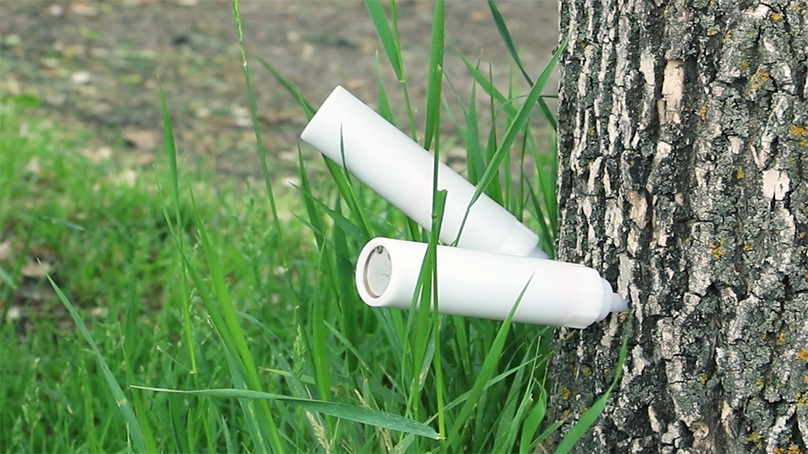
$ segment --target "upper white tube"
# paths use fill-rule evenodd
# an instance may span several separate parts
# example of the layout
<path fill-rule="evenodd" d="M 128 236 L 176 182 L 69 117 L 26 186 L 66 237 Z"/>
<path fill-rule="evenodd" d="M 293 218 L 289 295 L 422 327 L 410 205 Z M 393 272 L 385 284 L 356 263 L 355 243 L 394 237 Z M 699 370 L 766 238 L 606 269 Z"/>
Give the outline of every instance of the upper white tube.
<path fill-rule="evenodd" d="M 626 302 L 612 291 L 610 284 L 602 278 L 596 270 L 577 264 L 514 256 L 442 246 L 437 247 L 438 306 L 440 313 L 502 320 L 506 318 L 524 288 L 524 295 L 513 317 L 513 321 L 535 324 L 584 328 L 597 321 L 603 320 L 609 313 L 626 310 Z M 427 244 L 411 242 L 384 238 L 374 238 L 363 248 L 357 261 L 356 286 L 362 300 L 370 306 L 410 309 Z"/>
<path fill-rule="evenodd" d="M 433 156 L 342 87 L 337 85 L 301 134 L 301 139 L 310 144 L 360 180 L 423 227 L 429 229 L 431 224 Z M 484 194 L 471 207 L 458 247 L 514 255 L 547 258 L 545 254 L 537 248 L 538 236 L 520 222 L 510 213 Z M 448 190 L 440 239 L 447 245 L 455 241 L 467 208 L 476 188 L 442 162 L 438 171 L 438 188 Z"/>

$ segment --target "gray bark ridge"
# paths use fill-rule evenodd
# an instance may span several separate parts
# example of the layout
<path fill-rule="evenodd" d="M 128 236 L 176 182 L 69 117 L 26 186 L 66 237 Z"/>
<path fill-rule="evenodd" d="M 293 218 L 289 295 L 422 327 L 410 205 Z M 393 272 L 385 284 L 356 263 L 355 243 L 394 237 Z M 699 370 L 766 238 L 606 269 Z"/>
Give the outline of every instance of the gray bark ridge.
<path fill-rule="evenodd" d="M 559 117 L 559 259 L 596 267 L 630 303 L 629 311 L 573 334 L 552 359 L 552 417 L 565 420 L 565 429 L 604 392 L 612 378 L 622 336 L 629 336 L 629 352 L 622 376 L 603 414 L 573 452 L 590 453 L 808 453 L 808 1 L 758 0 L 560 0 L 561 37 L 569 35 L 569 44 L 562 57 Z M 561 330 L 558 340 L 571 333 Z"/>

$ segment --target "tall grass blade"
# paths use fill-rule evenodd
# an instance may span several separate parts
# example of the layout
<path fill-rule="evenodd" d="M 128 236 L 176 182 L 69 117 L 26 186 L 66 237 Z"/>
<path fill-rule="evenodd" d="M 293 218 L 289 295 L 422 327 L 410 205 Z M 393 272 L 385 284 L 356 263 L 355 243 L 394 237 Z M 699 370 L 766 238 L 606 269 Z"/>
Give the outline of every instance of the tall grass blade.
<path fill-rule="evenodd" d="M 366 243 L 371 239 L 371 235 L 362 229 L 350 220 L 340 213 L 338 213 L 330 208 L 312 194 L 303 190 L 302 187 L 292 186 L 296 188 L 310 201 L 317 206 L 324 212 L 348 235 L 359 243 Z"/>
<path fill-rule="evenodd" d="M 213 247 L 203 222 L 199 215 L 193 193 L 191 192 L 193 208 L 199 230 L 199 235 L 210 275 L 210 280 L 213 285 L 216 297 L 216 303 L 215 308 L 224 323 L 223 327 L 217 327 L 220 333 L 223 331 L 229 334 L 232 344 L 227 347 L 231 350 L 227 352 L 238 359 L 238 363 L 243 367 L 242 371 L 245 375 L 245 380 L 249 388 L 257 391 L 261 391 L 261 384 L 252 354 L 249 349 L 246 337 L 239 323 L 238 316 L 233 305 L 216 248 Z M 262 428 L 269 431 L 268 440 L 274 452 L 285 452 L 284 446 L 280 438 L 280 434 L 267 404 L 259 405 Z"/>
<path fill-rule="evenodd" d="M 260 407 L 261 402 L 255 402 L 249 399 L 239 398 L 238 403 L 242 410 L 248 431 L 255 446 L 255 449 L 265 453 L 271 452 L 270 448 L 271 444 L 260 422 L 256 411 L 256 407 Z M 236 388 L 240 390 L 247 390 L 249 387 L 245 382 L 242 374 L 243 366 L 231 352 L 225 349 L 225 355 L 233 383 Z"/>
<path fill-rule="evenodd" d="M 184 251 L 184 238 L 182 216 L 181 210 L 176 146 L 173 128 L 162 84 L 160 84 L 160 95 L 162 115 L 163 116 L 165 148 L 169 164 L 171 189 L 174 208 L 175 224 L 174 230 L 177 240 L 177 244 L 180 251 Z M 194 350 L 195 341 L 190 314 L 190 303 L 188 296 L 187 273 L 183 265 L 179 284 L 182 298 L 183 335 L 191 363 L 192 375 L 197 372 L 196 356 Z M 171 226 L 170 220 L 167 216 L 166 223 Z"/>
<path fill-rule="evenodd" d="M 554 237 L 551 228 L 548 224 L 553 222 L 547 220 L 550 219 L 542 205 L 539 203 L 539 199 L 529 182 L 528 181 L 527 188 L 529 197 L 535 212 L 535 217 L 539 226 L 539 234 L 540 240 L 539 245 L 543 251 L 547 253 L 551 259 L 554 258 L 554 252 L 551 247 L 554 243 Z"/>
<path fill-rule="evenodd" d="M 207 314 L 224 346 L 224 353 L 227 359 L 230 372 L 234 385 L 240 388 L 246 388 L 241 371 L 244 367 L 243 362 L 239 362 L 238 358 L 230 353 L 238 350 L 232 334 L 227 328 L 222 312 L 198 270 L 191 264 L 188 255 L 181 252 L 181 256 L 190 277 L 196 287 L 199 296 L 202 300 L 207 310 Z M 240 405 L 253 441 L 260 452 L 271 452 L 270 447 L 259 425 L 256 421 L 256 416 L 253 407 L 247 402 L 239 401 Z"/>
<path fill-rule="evenodd" d="M 519 425 L 522 420 L 525 406 L 525 398 L 520 399 L 520 394 L 529 392 L 529 388 L 525 382 L 525 370 L 521 369 L 515 375 L 501 410 L 496 424 L 492 425 L 490 429 L 494 432 L 494 443 L 492 452 L 513 452 L 512 448 L 518 431 Z"/>
<path fill-rule="evenodd" d="M 567 38 L 565 39 L 553 55 L 552 59 L 545 70 L 533 86 L 530 91 L 525 102 L 519 110 L 514 120 L 508 128 L 484 174 L 471 200 L 468 210 L 473 205 L 483 192 L 496 176 L 499 167 L 505 159 L 518 135 L 527 123 L 534 105 L 541 94 L 543 88 L 550 76 L 552 69 L 566 46 Z"/>
<path fill-rule="evenodd" d="M 434 297 L 433 288 L 436 281 L 437 248 L 447 193 L 446 190 L 437 191 L 437 172 L 433 173 L 433 191 L 432 226 L 430 233 L 428 246 L 423 260 L 414 295 L 406 332 L 413 333 L 410 348 L 405 347 L 407 351 L 411 351 L 410 367 L 407 377 L 410 381 L 410 393 L 408 401 L 408 410 L 413 410 L 418 417 L 422 410 L 420 398 L 429 364 L 427 357 L 430 343 L 435 341 L 430 336 L 430 308 L 434 317 L 439 317 L 437 301 Z M 437 152 L 434 159 L 439 163 Z"/>
<path fill-rule="evenodd" d="M 349 181 L 340 167 L 327 157 L 323 157 L 329 172 L 337 185 L 339 192 L 348 204 L 352 214 L 357 220 L 361 229 L 365 232 L 365 236 L 369 238 L 370 231 L 357 203 L 355 193 Z M 266 171 L 265 149 L 260 138 L 260 130 L 258 129 L 257 114 L 253 108 L 255 103 L 249 78 L 249 72 L 246 60 L 246 55 L 242 44 L 242 55 L 245 74 L 247 81 L 248 92 L 251 102 L 251 108 L 259 152 L 262 159 L 262 167 L 273 212 L 276 230 L 280 233 L 280 227 L 274 206 L 274 198 L 269 181 L 268 171 Z M 263 59 L 258 60 L 272 73 L 273 77 L 296 98 L 306 114 L 308 121 L 312 118 L 316 111 L 303 97 L 295 86 L 278 72 L 273 66 Z M 238 17 L 237 6 L 237 0 L 233 0 L 234 8 L 234 15 Z M 239 30 L 241 41 L 240 19 L 236 19 Z M 315 226 L 319 225 L 310 218 Z M 309 211 L 310 217 L 313 212 Z"/>
<path fill-rule="evenodd" d="M 86 364 L 83 360 L 79 365 L 78 374 L 80 377 L 85 398 L 84 403 L 87 438 L 88 450 L 92 452 L 101 452 L 100 444 L 97 435 L 97 431 L 96 427 L 97 423 L 95 413 L 93 407 L 96 400 L 95 391 L 91 386 Z"/>
<path fill-rule="evenodd" d="M 306 169 L 306 165 L 299 146 L 298 147 L 298 163 L 300 180 L 301 184 L 299 189 L 304 195 L 304 202 L 309 220 L 304 222 L 314 234 L 318 250 L 323 250 L 325 246 L 325 227 L 317 208 L 315 201 L 320 202 L 312 196 L 312 190 Z M 330 280 L 333 287 L 337 287 L 336 276 L 331 269 L 331 262 L 327 260 L 324 264 L 326 268 L 324 273 Z M 354 234 L 361 234 L 358 228 Z M 345 220 L 352 225 L 350 221 Z"/>
<path fill-rule="evenodd" d="M 374 25 L 386 55 L 399 81 L 403 80 L 402 66 L 400 55 L 400 47 L 398 41 L 394 36 L 389 24 L 380 0 L 366 0 L 365 4 L 371 19 Z"/>
<path fill-rule="evenodd" d="M 139 349 L 135 341 L 137 339 L 136 322 L 140 319 L 137 301 L 136 277 L 134 269 L 129 272 L 128 285 L 128 296 L 125 311 L 125 319 L 122 327 L 118 325 L 121 330 L 120 336 L 123 340 L 121 347 L 126 376 L 126 381 L 130 383 L 134 383 L 134 361 L 131 353 Z M 149 422 L 147 407 L 140 392 L 132 392 L 132 399 L 136 413 L 140 417 L 141 429 L 146 446 L 156 446 L 155 440 L 151 426 Z"/>
<path fill-rule="evenodd" d="M 377 89 L 378 107 L 380 115 L 393 125 L 397 125 L 391 106 L 381 75 L 380 66 L 378 59 L 378 54 L 377 52 L 376 63 L 376 73 Z"/>
<path fill-rule="evenodd" d="M 151 452 L 157 452 L 157 447 L 153 444 L 147 445 L 145 440 L 138 420 L 130 404 L 96 344 L 78 312 L 61 290 L 48 274 L 47 278 L 57 295 L 59 299 L 68 311 L 76 324 L 78 329 L 89 345 L 103 374 L 108 387 L 120 411 L 127 426 L 128 432 L 137 450 L 142 453 Z"/>
<path fill-rule="evenodd" d="M 240 16 L 238 0 L 232 0 L 232 9 L 234 20 L 238 35 L 239 45 L 251 116 L 257 148 L 261 163 L 261 167 L 274 224 L 275 232 L 278 237 L 281 244 L 283 244 L 282 233 L 275 200 L 274 193 L 272 189 L 266 156 L 266 150 L 263 144 L 257 113 L 257 108 L 255 96 L 252 87 L 250 74 L 243 37 L 242 23 Z M 289 275 L 287 261 L 285 257 L 285 253 L 281 252 L 280 257 L 287 276 Z M 290 286 L 291 289 L 291 282 L 287 281 Z"/>
<path fill-rule="evenodd" d="M 339 192 L 348 204 L 352 214 L 357 221 L 364 237 L 368 239 L 371 237 L 370 230 L 359 208 L 354 191 L 347 176 L 339 166 L 327 157 L 323 156 L 325 162 L 329 172 L 337 185 Z M 278 72 L 270 63 L 259 57 L 260 62 L 287 91 L 294 96 L 303 109 L 309 121 L 315 115 L 316 111 L 304 98 L 296 86 Z M 380 99 L 385 101 L 379 103 L 383 113 L 383 116 L 386 111 L 385 119 L 392 120 L 392 112 L 380 81 Z M 310 220 L 313 221 L 312 215 L 313 213 L 309 207 L 310 195 L 307 199 L 307 209 L 309 210 Z M 318 237 L 318 246 L 322 248 L 322 238 Z M 304 191 L 309 194 L 312 192 L 304 187 Z M 318 226 L 319 223 L 313 222 L 313 225 Z M 301 172 L 303 168 L 301 164 Z"/>
<path fill-rule="evenodd" d="M 356 305 L 356 291 L 354 287 L 354 272 L 355 268 L 351 262 L 347 239 L 345 233 L 338 225 L 333 230 L 334 253 L 336 262 L 336 289 L 338 297 L 340 326 L 343 332 L 347 334 L 351 344 L 356 345 L 360 344 L 359 316 Z M 352 374 L 358 365 L 357 356 L 348 354 L 349 370 Z M 338 198 L 335 204 L 335 212 L 340 215 L 340 203 Z"/>
<path fill-rule="evenodd" d="M 278 362 L 282 370 L 264 369 L 269 372 L 283 376 L 294 398 L 309 399 L 310 395 L 308 390 L 304 383 L 316 385 L 316 381 L 307 376 L 298 377 L 295 373 L 290 372 L 293 368 L 284 356 L 289 352 L 277 352 L 274 356 Z M 239 316 L 247 320 L 261 330 L 268 345 L 283 345 L 283 340 L 279 339 L 271 329 L 253 316 L 239 311 Z M 315 431 L 313 420 L 308 418 L 298 418 L 302 421 L 304 421 L 308 430 Z M 326 326 L 334 333 L 336 331 L 325 321 Z M 295 449 L 294 451 L 301 451 L 301 449 Z"/>
<path fill-rule="evenodd" d="M 439 312 L 437 264 L 437 250 L 448 191 L 438 189 L 438 174 L 440 163 L 440 113 L 442 94 L 444 47 L 444 20 L 445 4 L 443 0 L 438 0 L 435 4 L 431 37 L 424 148 L 429 149 L 434 141 L 432 204 L 432 220 L 431 231 L 424 264 L 427 271 L 422 272 L 422 282 L 421 305 L 419 312 L 418 334 L 416 338 L 416 354 L 420 355 L 422 348 L 435 349 L 431 361 L 435 371 L 439 432 L 441 439 L 445 437 L 444 387 L 442 367 L 440 327 L 441 316 Z M 425 326 L 424 320 L 426 307 L 430 302 L 432 307 L 432 333 L 431 346 L 424 345 L 428 331 Z M 428 364 L 423 357 L 418 357 L 417 361 L 424 361 L 417 382 L 417 391 L 414 395 L 417 402 L 423 388 Z M 413 371 L 419 370 L 417 362 Z"/>
<path fill-rule="evenodd" d="M 361 353 L 357 349 L 355 345 L 340 331 L 328 322 L 325 322 L 325 325 L 329 330 L 334 337 L 350 352 L 355 356 L 360 365 L 366 370 L 371 370 L 371 366 L 363 360 Z"/>
<path fill-rule="evenodd" d="M 471 182 L 476 185 L 484 172 L 485 162 L 483 151 L 479 138 L 479 134 L 476 91 L 478 86 L 473 83 L 469 107 L 466 116 L 467 132 L 468 136 L 467 141 L 467 159 L 469 163 L 468 175 Z"/>
<path fill-rule="evenodd" d="M 516 108 L 509 101 L 493 84 L 493 82 L 486 77 L 461 54 L 458 52 L 467 69 L 477 84 L 491 97 L 505 110 L 507 114 L 515 116 L 517 112 Z"/>
<path fill-rule="evenodd" d="M 409 122 L 411 139 L 418 142 L 416 129 L 413 112 L 408 90 L 402 57 L 398 27 L 396 5 L 394 0 L 389 1 L 391 20 L 394 28 L 391 29 L 380 0 L 365 0 L 366 7 L 373 23 L 386 54 L 398 81 L 401 86 L 404 97 L 404 101 Z"/>
<path fill-rule="evenodd" d="M 90 232 L 82 226 L 64 219 L 48 216 L 38 216 L 38 219 L 45 222 L 62 226 L 72 230 L 83 232 Z"/>
<path fill-rule="evenodd" d="M 588 409 L 584 412 L 575 424 L 564 437 L 556 448 L 555 454 L 565 454 L 571 451 L 576 442 L 584 436 L 603 411 L 610 395 L 612 391 L 618 382 L 622 372 L 622 368 L 626 358 L 627 352 L 627 345 L 629 337 L 625 334 L 615 370 L 615 374 L 611 384 L 601 397 Z"/>
<path fill-rule="evenodd" d="M 304 197 L 304 202 L 309 220 L 309 222 L 312 227 L 311 229 L 315 236 L 315 240 L 319 249 L 324 248 L 324 227 L 322 221 L 312 197 Z M 304 194 L 312 194 L 311 186 L 306 169 L 306 165 L 299 146 L 298 147 L 298 163 L 300 182 L 300 188 Z"/>
<path fill-rule="evenodd" d="M 342 128 L 340 126 L 340 152 L 341 164 L 343 171 L 344 180 L 347 185 L 346 195 L 349 208 L 356 219 L 358 226 L 362 229 L 363 233 L 368 239 L 371 238 L 370 229 L 360 208 L 360 204 L 357 197 L 357 193 L 352 185 L 350 172 L 345 157 L 344 140 Z"/>
<path fill-rule="evenodd" d="M 433 18 L 430 49 L 429 70 L 427 90 L 426 119 L 424 139 L 424 148 L 428 150 L 431 147 L 433 138 L 439 134 L 440 130 L 440 115 L 443 75 L 444 53 L 444 13 L 445 7 L 444 0 L 438 0 L 435 4 Z"/>
<path fill-rule="evenodd" d="M 554 115 L 549 107 L 544 100 L 544 96 L 540 96 L 537 100 L 540 110 L 543 116 L 553 130 L 553 131 L 557 131 L 557 121 Z"/>
<path fill-rule="evenodd" d="M 493 375 L 499 363 L 512 320 L 513 316 L 534 276 L 531 277 L 523 288 L 505 320 L 500 327 L 490 349 L 487 354 L 473 386 L 469 392 L 467 398 L 460 411 L 454 419 L 453 424 L 447 437 L 447 445 L 452 450 L 457 451 L 462 449 L 460 442 L 462 434 L 467 426 L 467 421 L 472 412 L 479 403 L 480 398 L 488 381 Z"/>
<path fill-rule="evenodd" d="M 512 212 L 517 214 L 516 217 L 523 223 L 523 215 L 526 203 L 525 188 L 527 177 L 523 172 L 519 172 L 518 181 L 518 187 L 514 197 L 514 207 Z M 525 158 L 527 153 L 528 143 L 528 139 L 531 133 L 529 126 L 526 125 L 524 133 L 519 161 L 519 169 L 525 169 Z"/>
<path fill-rule="evenodd" d="M 429 251 L 432 271 L 431 280 L 432 293 L 431 298 L 433 308 L 432 317 L 433 324 L 432 329 L 435 352 L 432 363 L 435 371 L 436 389 L 436 395 L 438 414 L 439 433 L 441 438 L 445 438 L 446 430 L 444 403 L 445 386 L 443 377 L 442 364 L 440 323 L 442 318 L 439 312 L 437 257 L 438 236 L 441 229 L 447 195 L 447 190 L 437 191 L 437 179 L 435 177 L 433 189 L 434 196 L 432 233 L 430 238 Z M 435 175 L 437 175 L 438 155 L 436 150 L 435 161 Z"/>
<path fill-rule="evenodd" d="M 327 401 L 331 399 L 331 382 L 329 352 L 327 331 L 325 327 L 325 317 L 321 299 L 315 294 L 311 302 L 311 312 L 308 317 L 311 328 L 309 347 L 309 352 L 311 356 L 315 377 L 315 381 L 319 394 L 320 399 Z M 321 254 L 321 260 L 328 261 L 328 257 L 324 257 L 325 253 Z"/>
<path fill-rule="evenodd" d="M 166 154 L 167 154 L 171 178 L 171 182 L 172 198 L 177 212 L 178 230 L 180 227 L 179 194 L 177 155 L 172 124 L 164 92 L 162 88 L 162 84 L 159 85 L 160 97 L 164 128 Z"/>
<path fill-rule="evenodd" d="M 531 450 L 536 446 L 541 443 L 551 435 L 556 432 L 565 421 L 564 419 L 559 419 L 545 429 L 531 444 L 530 449 Z"/>
<path fill-rule="evenodd" d="M 496 101 L 507 114 L 513 116 L 517 114 L 517 109 L 512 105 L 511 100 L 504 95 L 494 86 L 492 81 L 487 78 L 476 68 L 461 54 L 459 54 L 467 69 L 470 73 L 477 84 Z M 540 95 L 537 102 L 543 115 L 553 129 L 557 130 L 557 122 L 555 118 L 543 98 L 556 98 L 556 95 Z"/>
<path fill-rule="evenodd" d="M 329 158 L 324 156 L 323 157 L 330 174 L 337 186 L 339 192 L 348 205 L 351 214 L 357 221 L 357 227 L 362 231 L 362 235 L 369 239 L 372 237 L 372 232 L 362 213 L 353 188 L 345 174 L 342 168 Z"/>
<path fill-rule="evenodd" d="M 493 451 L 502 452 L 514 452 L 513 446 L 516 442 L 516 438 L 520 428 L 523 427 L 523 423 L 537 407 L 533 405 L 532 393 L 533 389 L 537 387 L 544 392 L 543 386 L 535 380 L 536 371 L 540 369 L 538 366 L 538 362 L 541 345 L 542 336 L 540 335 L 534 338 L 535 349 L 532 345 L 526 352 L 524 357 L 521 362 L 535 364 L 530 369 L 528 378 L 523 382 L 521 380 L 525 370 L 523 369 L 518 373 L 511 385 L 511 390 L 520 390 L 522 396 L 516 409 L 513 416 L 508 418 L 501 418 L 500 423 L 500 429 L 502 429 L 503 434 L 497 433 L 498 441 Z M 535 351 L 534 355 L 532 360 L 530 359 L 531 351 Z M 538 426 L 532 429 L 534 433 Z M 515 384 L 519 384 L 518 388 Z"/>
<path fill-rule="evenodd" d="M 404 454 L 410 452 L 409 448 L 415 439 L 415 437 L 413 434 L 409 434 L 402 439 L 394 448 L 391 452 L 391 454 Z"/>
<path fill-rule="evenodd" d="M 209 268 L 214 275 L 212 279 L 224 320 L 235 344 L 236 349 L 227 352 L 236 358 L 238 363 L 242 366 L 248 388 L 261 392 L 261 385 L 251 352 L 247 346 L 245 337 L 238 323 L 237 315 L 227 292 L 217 258 L 211 249 L 203 227 L 200 222 L 200 232 Z M 260 131 L 255 97 L 252 87 L 243 36 L 238 0 L 232 0 L 233 15 L 238 34 L 239 44 L 252 121 L 263 174 L 276 234 L 280 245 L 284 243 L 274 195 L 267 166 L 266 153 Z M 275 452 L 285 452 L 286 450 L 277 426 L 266 402 L 262 402 L 258 405 L 261 431 L 269 430 L 265 437 Z M 301 105 L 308 119 L 314 115 L 314 111 L 294 86 L 283 78 L 267 61 L 261 61 L 264 65 L 281 84 L 294 95 Z M 283 266 L 286 283 L 293 297 L 297 298 L 288 264 L 285 250 L 281 248 L 279 254 Z M 336 166 L 332 164 L 329 169 L 334 176 Z"/>
<path fill-rule="evenodd" d="M 171 429 L 172 441 L 179 452 L 192 452 L 188 442 L 188 435 L 186 428 L 185 418 L 188 416 L 185 404 L 180 396 L 172 396 L 168 400 L 168 413 L 171 423 Z M 139 392 L 142 390 L 135 390 Z"/>
<path fill-rule="evenodd" d="M 265 59 L 258 57 L 258 60 L 272 75 L 297 101 L 303 110 L 308 120 L 311 120 L 316 111 L 308 101 L 303 96 L 295 85 L 290 81 L 281 75 L 279 71 Z"/>
<path fill-rule="evenodd" d="M 444 76 L 450 88 L 455 95 L 458 101 L 463 114 L 465 128 L 455 120 L 448 102 L 444 99 L 443 104 L 446 110 L 448 118 L 454 125 L 457 132 L 466 144 L 467 180 L 475 186 L 484 167 L 484 163 L 481 151 L 482 147 L 479 141 L 479 133 L 477 125 L 476 102 L 476 84 L 472 84 L 472 93 L 468 110 L 464 104 L 465 104 L 453 83 L 449 75 L 445 74 Z"/>
<path fill-rule="evenodd" d="M 498 31 L 505 45 L 514 61 L 529 85 L 533 86 L 533 82 L 524 68 L 506 24 L 494 0 L 488 0 L 488 4 Z"/>
<path fill-rule="evenodd" d="M 532 440 L 544 419 L 546 413 L 547 401 L 547 394 L 543 386 L 539 386 L 538 389 L 539 394 L 533 407 L 528 414 L 522 426 L 522 430 L 519 448 L 519 454 L 527 454 L 532 448 Z"/>
<path fill-rule="evenodd" d="M 496 121 L 497 115 L 496 104 L 492 96 L 489 105 L 492 122 L 488 138 L 486 149 L 487 154 L 486 158 L 487 166 L 492 163 L 497 150 L 497 144 L 498 138 Z M 499 169 L 497 169 L 495 176 L 492 180 L 490 185 L 486 192 L 499 204 L 505 207 L 506 203 L 501 181 L 498 177 Z M 505 108 L 506 121 L 509 126 L 512 123 L 514 115 Z M 491 63 L 488 66 L 488 79 L 493 85 L 493 69 Z M 481 175 L 480 179 L 484 178 Z"/>
<path fill-rule="evenodd" d="M 535 363 L 529 362 L 514 367 L 489 379 L 483 386 L 483 391 L 487 390 L 526 367 Z M 472 390 L 469 390 L 454 399 L 443 408 L 446 412 L 468 401 L 471 396 Z M 425 421 L 428 423 L 436 419 L 438 415 L 436 414 Z"/>
<path fill-rule="evenodd" d="M 238 452 L 235 448 L 233 442 L 232 437 L 227 421 L 223 415 L 221 417 L 221 431 L 223 432 L 225 440 L 226 452 L 229 454 L 234 454 Z"/>
<path fill-rule="evenodd" d="M 528 84 L 532 86 L 534 84 L 531 78 L 527 73 L 522 63 L 510 34 L 503 18 L 496 5 L 495 0 L 487 0 L 496 25 L 502 39 L 512 57 Z M 545 118 L 555 131 L 557 128 L 556 121 L 549 107 L 543 99 L 543 97 L 538 97 L 537 102 L 542 113 Z"/>
<path fill-rule="evenodd" d="M 255 399 L 266 400 L 276 400 L 310 410 L 340 418 L 372 426 L 434 439 L 438 439 L 438 434 L 428 425 L 394 414 L 346 404 L 309 399 L 297 398 L 278 394 L 242 389 L 218 389 L 196 390 L 190 391 L 140 386 L 131 386 L 136 388 L 150 391 L 197 395 L 221 398 Z"/>
<path fill-rule="evenodd" d="M 447 190 L 438 190 L 438 173 L 440 162 L 440 154 L 439 135 L 435 135 L 435 151 L 433 157 L 432 207 L 431 214 L 432 222 L 427 249 L 423 260 L 413 300 L 413 306 L 419 301 L 417 310 L 413 307 L 410 313 L 410 323 L 414 312 L 418 316 L 414 333 L 411 368 L 409 372 L 410 386 L 410 395 L 408 401 L 408 411 L 414 410 L 416 416 L 421 416 L 423 409 L 420 397 L 426 378 L 430 361 L 427 357 L 434 354 L 435 350 L 439 351 L 440 339 L 438 333 L 440 322 L 439 305 L 437 295 L 437 250 L 447 195 Z M 445 433 L 444 413 L 441 408 L 439 415 L 439 421 L 441 438 Z M 432 329 L 434 337 L 429 337 L 430 329 L 429 322 L 430 306 L 432 311 Z M 436 13 L 442 18 L 442 5 L 436 4 Z M 442 386 L 442 375 L 439 364 L 437 372 L 440 386 Z M 438 390 L 438 399 L 442 401 L 442 390 Z M 441 362 L 439 355 L 436 361 Z M 439 122 L 439 117 L 434 120 Z M 438 104 L 440 95 L 438 92 Z"/>
<path fill-rule="evenodd" d="M 538 174 L 540 177 L 540 183 L 542 192 L 550 221 L 550 225 L 553 238 L 557 236 L 557 200 L 556 196 L 558 160 L 556 135 L 552 133 L 549 141 L 551 148 L 550 153 L 545 154 L 544 166 Z M 550 168 L 550 172 L 545 171 Z"/>
<path fill-rule="evenodd" d="M 497 165 L 497 174 L 494 179 L 495 182 L 502 182 L 503 190 L 502 205 L 513 213 L 512 200 L 512 190 L 511 161 L 513 153 L 512 150 L 503 154 L 504 160 Z M 510 72 L 508 88 L 508 98 L 514 100 L 517 96 L 517 88 L 514 82 L 513 68 L 510 68 Z M 506 115 L 506 124 L 509 128 L 515 119 L 512 116 Z M 531 110 L 525 123 L 525 126 L 529 125 L 530 117 L 533 114 Z M 491 80 L 493 81 L 493 74 L 489 65 L 489 72 Z M 496 153 L 490 158 L 495 159 Z M 507 139 L 507 128 L 505 137 Z"/>

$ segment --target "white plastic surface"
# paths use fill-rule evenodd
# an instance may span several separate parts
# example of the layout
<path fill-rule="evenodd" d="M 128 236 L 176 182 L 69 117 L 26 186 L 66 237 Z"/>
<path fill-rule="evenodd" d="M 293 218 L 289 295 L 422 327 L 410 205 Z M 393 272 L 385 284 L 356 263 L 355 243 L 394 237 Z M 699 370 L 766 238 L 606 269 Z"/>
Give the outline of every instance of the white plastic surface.
<path fill-rule="evenodd" d="M 603 319 L 612 311 L 625 310 L 625 301 L 613 292 L 610 285 L 593 269 L 575 264 L 442 246 L 437 247 L 438 300 L 440 313 L 501 320 L 506 318 L 523 289 L 527 288 L 513 320 L 525 323 L 583 328 Z M 375 238 L 364 247 L 357 261 L 356 286 L 363 301 L 370 306 L 409 309 L 427 246 L 423 243 L 410 242 L 385 238 Z"/>
<path fill-rule="evenodd" d="M 342 87 L 338 86 L 334 89 L 301 134 L 301 139 L 310 144 L 364 183 L 423 227 L 429 229 L 431 224 L 433 156 Z M 464 248 L 523 256 L 532 255 L 547 258 L 546 254 L 537 249 L 538 236 L 520 222 L 510 213 L 484 194 L 472 206 L 458 246 Z M 438 187 L 448 191 L 440 240 L 448 245 L 455 241 L 468 205 L 476 188 L 449 167 L 441 163 L 438 172 Z"/>

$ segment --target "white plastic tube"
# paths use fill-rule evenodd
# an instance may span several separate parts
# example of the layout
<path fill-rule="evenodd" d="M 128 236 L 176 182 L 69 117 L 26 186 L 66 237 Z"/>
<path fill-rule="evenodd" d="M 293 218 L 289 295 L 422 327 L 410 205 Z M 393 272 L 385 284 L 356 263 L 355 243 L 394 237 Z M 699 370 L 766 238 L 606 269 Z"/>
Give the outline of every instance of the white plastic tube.
<path fill-rule="evenodd" d="M 438 306 L 440 313 L 501 320 L 506 318 L 524 288 L 525 292 L 513 319 L 517 322 L 584 329 L 596 321 L 603 320 L 609 313 L 627 310 L 627 304 L 595 270 L 581 265 L 526 257 L 521 257 L 443 246 L 437 248 Z M 427 244 L 376 237 L 363 248 L 357 261 L 356 286 L 363 301 L 370 306 L 404 309 L 410 308 L 418 277 L 427 248 Z"/>
<path fill-rule="evenodd" d="M 301 134 L 301 138 L 348 171 L 423 227 L 429 229 L 431 224 L 433 156 L 342 87 L 337 85 Z M 538 236 L 520 222 L 510 213 L 484 194 L 472 205 L 458 247 L 514 255 L 548 258 L 538 247 Z M 438 188 L 448 190 L 440 239 L 448 245 L 455 241 L 467 208 L 476 188 L 446 165 L 441 163 L 438 172 Z"/>

